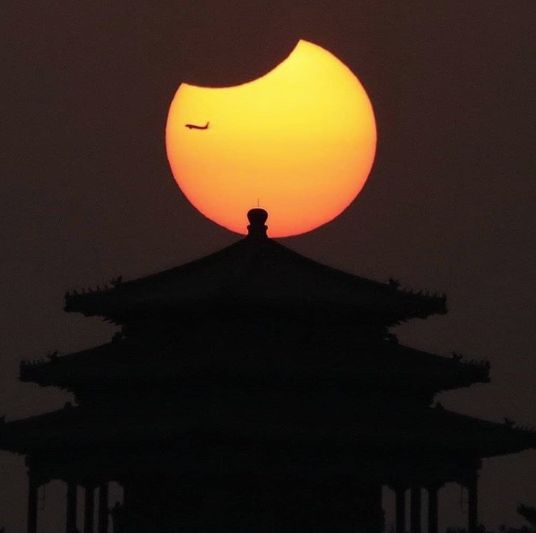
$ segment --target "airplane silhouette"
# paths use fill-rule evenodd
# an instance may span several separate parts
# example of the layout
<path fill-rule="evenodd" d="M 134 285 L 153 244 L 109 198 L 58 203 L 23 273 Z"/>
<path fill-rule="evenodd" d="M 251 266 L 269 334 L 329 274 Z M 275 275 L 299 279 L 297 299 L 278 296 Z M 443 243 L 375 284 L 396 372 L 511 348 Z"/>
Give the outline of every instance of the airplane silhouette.
<path fill-rule="evenodd" d="M 208 120 L 204 126 L 200 126 L 195 124 L 185 124 L 185 128 L 186 127 L 189 129 L 193 129 L 204 130 L 208 129 L 209 125 L 209 124 Z"/>

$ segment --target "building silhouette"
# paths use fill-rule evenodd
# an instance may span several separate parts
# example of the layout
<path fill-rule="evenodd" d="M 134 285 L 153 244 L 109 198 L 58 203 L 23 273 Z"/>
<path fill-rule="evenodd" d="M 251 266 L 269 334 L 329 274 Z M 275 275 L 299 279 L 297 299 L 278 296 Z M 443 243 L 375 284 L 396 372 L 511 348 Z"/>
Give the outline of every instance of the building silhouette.
<path fill-rule="evenodd" d="M 321 265 L 266 237 L 266 212 L 259 208 L 249 211 L 249 235 L 229 247 L 194 262 L 133 281 L 114 280 L 108 288 L 66 294 L 65 311 L 101 317 L 121 327 L 110 343 L 80 352 L 20 364 L 20 380 L 72 391 L 76 404 L 45 414 L 1 424 L 0 448 L 26 456 L 29 481 L 27 533 L 38 531 L 38 487 L 58 478 L 66 483 L 66 533 L 77 532 L 77 487 L 85 487 L 83 533 L 182 532 L 283 532 L 378 533 L 383 530 L 382 487 L 389 486 L 396 494 L 396 533 L 425 531 L 437 533 L 439 488 L 447 482 L 457 482 L 468 489 L 468 532 L 478 531 L 478 475 L 482 459 L 536 447 L 536 433 L 506 420 L 502 425 L 454 413 L 433 402 L 438 393 L 489 381 L 489 364 L 458 356 L 442 357 L 399 344 L 389 328 L 411 319 L 446 313 L 446 296 L 404 291 L 397 282 L 380 283 Z M 123 487 L 124 501 L 109 509 L 107 488 L 112 480 Z"/>

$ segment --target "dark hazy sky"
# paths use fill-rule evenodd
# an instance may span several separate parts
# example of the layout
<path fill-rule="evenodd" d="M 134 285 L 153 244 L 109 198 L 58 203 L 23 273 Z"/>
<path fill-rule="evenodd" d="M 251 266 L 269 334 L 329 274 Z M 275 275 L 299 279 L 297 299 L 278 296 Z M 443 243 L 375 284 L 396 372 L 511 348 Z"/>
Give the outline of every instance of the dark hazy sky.
<path fill-rule="evenodd" d="M 398 328 L 401 341 L 445 355 L 453 350 L 492 362 L 492 384 L 449 394 L 440 401 L 463 412 L 500 421 L 505 416 L 536 426 L 536 262 L 534 231 L 536 224 L 535 162 L 536 10 L 535 0 L 341 1 L 220 0 L 79 2 L 3 0 L 0 22 L 1 47 L 0 212 L 1 257 L 0 410 L 13 418 L 54 408 L 66 401 L 63 395 L 16 382 L 19 360 L 40 357 L 54 348 L 64 353 L 107 340 L 112 330 L 97 320 L 67 315 L 61 311 L 65 289 L 100 284 L 119 274 L 131 278 L 169 267 L 218 249 L 238 238 L 200 216 L 178 191 L 166 162 L 163 133 L 168 106 L 181 80 L 208 85 L 234 84 L 256 77 L 278 63 L 301 37 L 322 45 L 346 62 L 366 87 L 376 111 L 380 144 L 372 176 L 360 197 L 339 219 L 305 236 L 284 240 L 288 246 L 333 266 L 378 279 L 399 278 L 404 285 L 448 292 L 450 314 Z M 536 505 L 536 451 L 486 462 L 482 475 L 481 506 L 483 519 L 491 525 L 515 519 L 515 505 L 522 500 Z M 8 533 L 21 532 L 25 505 L 24 469 L 21 459 L 0 454 L 0 524 L 7 523 Z M 442 513 L 453 522 L 463 517 L 457 488 L 444 490 Z"/>

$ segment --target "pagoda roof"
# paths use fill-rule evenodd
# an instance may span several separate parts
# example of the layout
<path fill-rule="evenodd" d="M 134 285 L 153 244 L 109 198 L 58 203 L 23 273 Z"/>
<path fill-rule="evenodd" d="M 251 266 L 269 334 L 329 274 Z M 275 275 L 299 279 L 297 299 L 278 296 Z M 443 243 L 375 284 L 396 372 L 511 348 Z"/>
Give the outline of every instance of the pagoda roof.
<path fill-rule="evenodd" d="M 428 294 L 401 289 L 397 282 L 381 283 L 324 265 L 305 257 L 275 241 L 252 231 L 248 236 L 217 252 L 184 265 L 138 279 L 122 282 L 116 280 L 111 287 L 81 292 L 67 292 L 65 299 L 65 311 L 105 317 L 117 323 L 125 323 L 138 316 L 148 317 L 153 314 L 182 312 L 189 315 L 210 310 L 228 314 L 230 310 L 242 308 L 247 312 L 259 308 L 292 310 L 317 309 L 324 313 L 336 311 L 346 316 L 359 316 L 363 319 L 386 325 L 392 325 L 415 317 L 424 318 L 434 314 L 446 312 L 446 295 Z"/>
<path fill-rule="evenodd" d="M 276 387 L 281 382 L 307 381 L 358 384 L 364 380 L 373 382 L 377 386 L 393 386 L 415 392 L 426 390 L 434 393 L 489 381 L 489 362 L 466 360 L 455 354 L 451 357 L 444 357 L 387 341 L 377 342 L 359 346 L 341 346 L 333 341 L 328 355 L 319 347 L 314 345 L 305 348 L 305 357 L 293 358 L 293 354 L 279 351 L 279 358 L 251 357 L 261 347 L 252 347 L 245 356 L 240 350 L 227 350 L 224 356 L 216 359 L 199 347 L 191 348 L 181 346 L 180 352 L 174 343 L 160 346 L 139 344 L 125 339 L 63 356 L 52 355 L 46 359 L 22 362 L 20 366 L 20 380 L 45 386 L 55 386 L 76 392 L 79 387 L 93 387 L 105 382 L 113 383 L 168 382 L 201 375 L 205 380 L 211 376 L 230 380 L 239 378 L 253 383 L 257 377 L 267 385 L 271 380 Z"/>
<path fill-rule="evenodd" d="M 217 440 L 237 443 L 237 439 L 262 442 L 269 446 L 276 442 L 286 442 L 296 446 L 331 445 L 341 450 L 359 448 L 394 453 L 430 454 L 440 456 L 458 456 L 484 458 L 509 454 L 536 448 L 536 433 L 533 429 L 515 426 L 508 420 L 501 424 L 451 412 L 440 407 L 362 418 L 357 421 L 344 421 L 335 413 L 320 420 L 314 417 L 295 419 L 295 413 L 285 410 L 281 411 L 267 410 L 246 404 L 233 405 L 231 409 L 224 402 L 207 409 L 162 409 L 157 412 L 132 413 L 111 409 L 91 409 L 69 406 L 58 411 L 4 423 L 0 427 L 0 449 L 25 454 L 46 450 L 87 449 L 97 446 L 125 449 L 154 443 L 157 450 L 159 441 L 180 443 L 182 438 L 217 436 Z"/>

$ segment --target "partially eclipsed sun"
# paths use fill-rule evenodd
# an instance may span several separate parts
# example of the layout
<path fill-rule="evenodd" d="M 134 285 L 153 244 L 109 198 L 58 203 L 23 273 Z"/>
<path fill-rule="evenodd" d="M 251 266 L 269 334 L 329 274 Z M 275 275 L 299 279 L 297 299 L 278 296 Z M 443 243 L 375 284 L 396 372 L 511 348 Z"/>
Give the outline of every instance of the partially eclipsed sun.
<path fill-rule="evenodd" d="M 273 237 L 283 237 L 307 232 L 335 218 L 351 203 L 362 189 L 371 169 L 376 149 L 376 125 L 370 100 L 358 79 L 341 61 L 324 49 L 302 39 L 288 57 L 270 72 L 256 80 L 233 87 L 213 88 L 181 84 L 171 104 L 166 127 L 167 154 L 175 180 L 190 202 L 209 219 L 237 233 L 246 233 L 246 212 L 257 205 L 270 213 L 268 234 Z"/>

